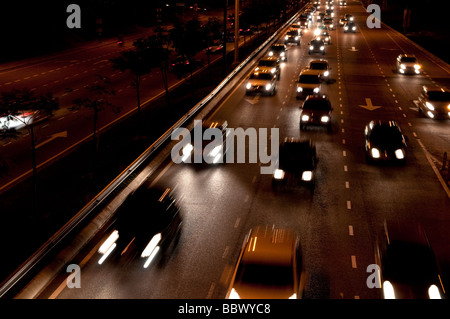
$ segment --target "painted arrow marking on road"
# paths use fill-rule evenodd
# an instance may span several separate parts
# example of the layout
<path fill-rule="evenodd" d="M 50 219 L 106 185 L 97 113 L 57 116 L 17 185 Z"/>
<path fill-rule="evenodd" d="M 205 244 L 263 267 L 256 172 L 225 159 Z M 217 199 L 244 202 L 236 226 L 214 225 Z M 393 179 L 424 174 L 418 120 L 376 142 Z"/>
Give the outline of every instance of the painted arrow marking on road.
<path fill-rule="evenodd" d="M 371 99 L 369 98 L 365 98 L 366 104 L 367 105 L 359 105 L 359 106 L 371 111 L 375 110 L 376 109 L 381 108 L 381 106 L 374 106 L 372 103 Z"/>
<path fill-rule="evenodd" d="M 260 98 L 259 99 L 259 95 L 255 95 L 255 97 L 251 99 L 246 99 L 247 103 L 248 101 L 249 103 L 254 105 L 254 104 L 258 103 Z"/>
<path fill-rule="evenodd" d="M 356 49 L 353 45 L 351 50 L 350 48 L 349 51 L 353 51 L 354 52 L 359 51 L 359 49 Z"/>
<path fill-rule="evenodd" d="M 63 131 L 63 132 L 56 133 L 52 135 L 51 136 L 50 138 L 41 143 L 36 145 L 36 149 L 48 143 L 57 138 L 61 138 L 59 137 L 66 138 L 67 136 L 67 131 Z"/>

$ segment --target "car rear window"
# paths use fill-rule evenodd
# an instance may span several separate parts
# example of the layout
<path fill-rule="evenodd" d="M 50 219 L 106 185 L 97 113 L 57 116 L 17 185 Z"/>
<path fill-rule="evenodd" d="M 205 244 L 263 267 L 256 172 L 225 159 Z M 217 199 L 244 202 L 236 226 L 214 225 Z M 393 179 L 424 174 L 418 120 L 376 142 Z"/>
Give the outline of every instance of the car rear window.
<path fill-rule="evenodd" d="M 301 83 L 312 84 L 316 84 L 320 83 L 319 77 L 316 75 L 302 74 L 304 75 L 300 75 L 298 82 Z"/>
<path fill-rule="evenodd" d="M 326 63 L 322 63 L 316 62 L 318 63 L 310 63 L 310 69 L 317 70 L 327 70 L 328 66 Z"/>
<path fill-rule="evenodd" d="M 254 79 L 271 80 L 273 77 L 273 75 L 268 73 L 253 73 L 250 77 L 250 79 Z"/>

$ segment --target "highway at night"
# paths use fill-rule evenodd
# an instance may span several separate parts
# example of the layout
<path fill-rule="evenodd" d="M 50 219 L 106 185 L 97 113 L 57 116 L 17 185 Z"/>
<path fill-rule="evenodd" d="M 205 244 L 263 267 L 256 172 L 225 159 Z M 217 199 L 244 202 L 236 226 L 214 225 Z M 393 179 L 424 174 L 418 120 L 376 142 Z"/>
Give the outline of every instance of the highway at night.
<path fill-rule="evenodd" d="M 259 225 L 293 230 L 298 234 L 303 265 L 304 290 L 301 297 L 308 299 L 383 299 L 382 289 L 368 287 L 367 280 L 372 273 L 367 271 L 368 266 L 376 263 L 376 244 L 386 219 L 400 224 L 419 223 L 425 231 L 442 270 L 441 283 L 448 291 L 450 284 L 450 193 L 448 184 L 440 173 L 444 153 L 450 151 L 450 120 L 436 120 L 425 116 L 419 109 L 419 97 L 423 86 L 450 87 L 450 66 L 382 23 L 380 28 L 369 28 L 366 23 L 369 14 L 359 2 L 351 1 L 345 6 L 339 6 L 339 1 L 334 1 L 334 29 L 330 31 L 331 43 L 324 46 L 325 54 L 309 53 L 309 41 L 316 37 L 313 33 L 320 24 L 316 21 L 319 8 L 308 28 L 303 30 L 301 45 L 287 44 L 287 62 L 281 62 L 281 72 L 275 95 L 246 94 L 247 80 L 259 59 L 267 55 L 269 48 L 263 50 L 238 77 L 229 93 L 202 121 L 227 121 L 228 128 L 278 129 L 279 143 L 286 137 L 311 139 L 316 148 L 317 161 L 314 192 L 303 186 L 274 189 L 271 174 L 260 174 L 266 163 L 230 163 L 202 165 L 185 163 L 175 164 L 170 155 L 171 142 L 161 153 L 159 165 L 149 173 L 145 170 L 102 212 L 103 218 L 93 236 L 88 239 L 80 235 L 79 240 L 87 243 L 53 275 L 45 269 L 18 294 L 15 298 L 100 299 L 224 299 L 227 295 L 244 240 L 251 229 Z M 115 218 L 109 218 L 132 189 L 138 185 L 142 188 L 173 188 L 183 220 L 179 240 L 159 254 L 165 258 L 154 260 L 146 269 L 136 252 L 126 252 L 119 258 L 107 258 L 100 264 L 99 249 L 111 233 Z M 299 74 L 313 60 L 326 59 L 330 65 L 329 80 L 321 82 L 319 95 L 327 95 L 332 105 L 330 130 L 317 125 L 300 130 L 301 106 L 305 100 L 296 98 Z M 370 121 L 396 121 L 404 135 L 407 147 L 404 155 L 407 161 L 403 164 L 368 163 L 365 148 L 365 128 Z M 73 62 L 74 66 L 59 70 L 57 61 L 53 61 L 55 78 L 44 80 L 61 94 L 69 86 L 81 91 L 80 83 L 64 82 L 58 72 L 72 81 L 85 72 L 92 74 L 107 64 L 112 49 L 105 45 L 105 52 L 94 60 L 80 55 Z M 90 131 L 73 130 L 63 122 L 63 117 L 74 116 L 61 109 L 51 124 L 53 130 L 44 136 L 67 130 L 71 139 L 80 139 Z M 400 74 L 396 69 L 396 59 L 401 54 L 415 55 L 420 66 L 420 74 Z M 81 288 L 67 288 L 66 281 L 68 274 L 65 268 L 69 263 L 81 266 Z M 356 32 L 345 32 L 338 20 L 347 12 L 354 16 Z M 146 82 L 142 88 L 147 100 L 159 92 Z M 49 157 L 65 148 L 67 140 L 52 141 L 61 145 L 48 152 Z M 278 32 L 276 43 L 283 43 L 287 27 Z M 110 76 L 122 78 L 120 86 L 130 80 L 116 71 Z M 38 81 L 39 77 L 23 73 L 24 80 Z M 15 78 L 2 77 L 1 89 Z M 159 82 L 159 74 L 155 73 L 145 81 Z M 134 90 L 129 88 L 128 98 L 134 97 Z M 47 84 L 37 81 L 35 87 Z M 251 147 L 246 144 L 246 157 Z M 74 119 L 70 127 L 78 125 Z"/>

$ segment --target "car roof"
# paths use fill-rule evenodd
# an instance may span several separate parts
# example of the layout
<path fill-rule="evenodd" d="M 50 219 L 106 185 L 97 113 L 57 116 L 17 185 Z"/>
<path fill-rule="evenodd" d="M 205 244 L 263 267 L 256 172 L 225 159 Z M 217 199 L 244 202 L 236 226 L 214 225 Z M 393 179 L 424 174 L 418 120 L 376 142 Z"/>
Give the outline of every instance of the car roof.
<path fill-rule="evenodd" d="M 328 64 L 328 61 L 324 59 L 314 59 L 316 60 L 312 60 L 311 59 L 310 64 L 313 63 L 321 63 Z"/>
<path fill-rule="evenodd" d="M 372 128 L 376 126 L 386 126 L 395 127 L 399 128 L 399 127 L 397 123 L 398 122 L 386 120 L 372 120 L 369 124 Z"/>
<path fill-rule="evenodd" d="M 300 76 L 303 75 L 310 75 L 319 76 L 315 70 L 313 70 L 305 68 L 305 69 L 302 70 L 300 74 Z"/>
<path fill-rule="evenodd" d="M 314 100 L 312 101 L 317 100 L 324 100 L 329 101 L 329 99 L 327 95 L 325 94 L 315 94 L 311 95 L 308 95 L 306 99 L 305 98 L 305 102 L 307 101 Z"/>
<path fill-rule="evenodd" d="M 264 226 L 257 226 L 252 229 L 249 236 L 242 259 L 242 262 L 247 263 L 279 264 L 288 265 L 292 264 L 293 252 L 294 251 L 297 237 L 294 231 L 290 229 L 278 228 L 268 225 Z"/>

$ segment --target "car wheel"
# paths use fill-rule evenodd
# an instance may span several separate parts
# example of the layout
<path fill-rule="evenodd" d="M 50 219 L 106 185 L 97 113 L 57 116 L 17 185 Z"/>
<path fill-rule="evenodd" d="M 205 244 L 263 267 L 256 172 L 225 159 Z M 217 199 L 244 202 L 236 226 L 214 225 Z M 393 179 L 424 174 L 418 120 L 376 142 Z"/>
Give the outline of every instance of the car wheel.
<path fill-rule="evenodd" d="M 322 52 L 322 55 L 325 55 L 325 52 Z"/>
<path fill-rule="evenodd" d="M 277 78 L 277 80 L 280 80 L 280 73 L 278 73 Z"/>

